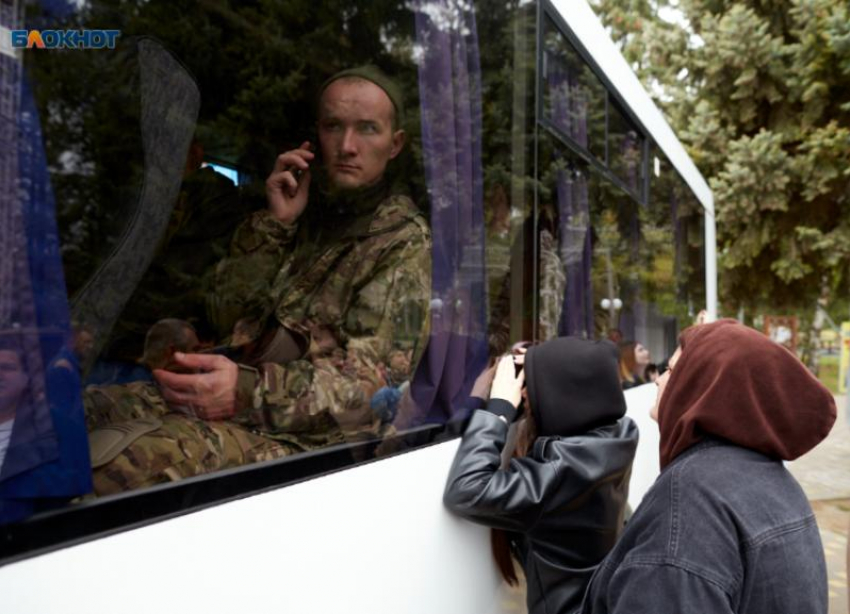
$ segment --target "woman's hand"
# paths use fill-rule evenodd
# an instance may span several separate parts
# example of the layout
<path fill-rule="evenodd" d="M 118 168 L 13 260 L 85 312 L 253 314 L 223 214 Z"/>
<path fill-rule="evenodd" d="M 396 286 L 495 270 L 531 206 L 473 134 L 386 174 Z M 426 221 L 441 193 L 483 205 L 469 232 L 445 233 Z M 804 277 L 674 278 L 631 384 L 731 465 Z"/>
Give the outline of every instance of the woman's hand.
<path fill-rule="evenodd" d="M 490 399 L 502 399 L 510 403 L 514 408 L 518 408 L 522 395 L 525 378 L 524 370 L 520 370 L 517 375 L 515 364 L 516 356 L 509 355 L 503 357 L 499 360 L 490 393 Z"/>
<path fill-rule="evenodd" d="M 485 401 L 489 399 L 490 391 L 497 367 L 497 363 L 492 364 L 494 365 L 488 367 L 479 374 L 474 383 L 470 396 L 482 399 Z"/>

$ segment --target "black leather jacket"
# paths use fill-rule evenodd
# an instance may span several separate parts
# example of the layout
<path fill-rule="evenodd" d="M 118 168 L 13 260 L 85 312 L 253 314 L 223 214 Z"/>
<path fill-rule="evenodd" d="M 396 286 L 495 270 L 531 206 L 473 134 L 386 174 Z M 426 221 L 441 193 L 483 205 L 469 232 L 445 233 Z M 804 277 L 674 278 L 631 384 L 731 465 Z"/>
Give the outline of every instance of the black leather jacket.
<path fill-rule="evenodd" d="M 516 533 L 515 546 L 527 579 L 527 601 L 530 614 L 549 614 L 573 612 L 578 609 L 588 582 L 596 567 L 614 545 L 622 528 L 631 468 L 638 441 L 638 428 L 628 416 L 574 437 L 538 437 L 528 457 L 511 460 L 509 467 L 500 471 L 502 453 L 509 425 L 497 415 L 484 409 L 473 413 L 450 472 L 443 501 L 452 511 L 474 522 Z"/>

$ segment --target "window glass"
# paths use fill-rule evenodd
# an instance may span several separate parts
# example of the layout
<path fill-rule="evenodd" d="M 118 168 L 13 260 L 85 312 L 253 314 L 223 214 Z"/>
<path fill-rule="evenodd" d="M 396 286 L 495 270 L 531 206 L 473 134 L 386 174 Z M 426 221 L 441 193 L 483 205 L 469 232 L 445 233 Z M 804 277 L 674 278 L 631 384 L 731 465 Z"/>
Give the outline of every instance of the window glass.
<path fill-rule="evenodd" d="M 542 67 L 541 71 L 543 116 L 556 130 L 593 155 L 604 164 L 606 159 L 605 122 L 607 93 L 603 85 L 566 37 L 559 30 L 550 17 L 544 18 L 544 29 L 542 43 Z"/>
<path fill-rule="evenodd" d="M 477 375 L 515 343 L 568 335 L 641 339 L 656 358 L 668 355 L 675 335 L 702 302 L 702 215 L 691 194 L 662 157 L 650 204 L 638 205 L 643 150 L 635 129 L 609 101 L 601 82 L 548 17 L 539 33 L 535 3 L 305 3 L 293 0 L 231 4 L 155 0 L 126 3 L 20 3 L 9 29 L 119 30 L 114 49 L 24 49 L 0 56 L 4 139 L 0 196 L 0 374 L 3 378 L 0 421 L 0 524 L 93 495 L 95 503 L 123 500 L 110 495 L 203 475 L 248 464 L 275 468 L 276 483 L 326 470 L 328 457 L 341 465 L 392 454 L 454 431 L 444 428 L 469 416 Z M 621 179 L 588 162 L 588 153 Z"/>
<path fill-rule="evenodd" d="M 585 164 L 546 137 L 541 148 L 540 165 L 540 185 L 538 193 L 538 247 L 539 299 L 538 337 L 543 340 L 566 335 L 595 339 L 593 284 L 591 275 L 593 259 L 593 231 L 590 214 L 590 185 L 593 179 Z"/>
<path fill-rule="evenodd" d="M 534 335 L 534 264 L 532 256 L 535 243 L 533 223 L 535 191 L 534 168 L 535 116 L 534 112 L 536 65 L 536 5 L 530 3 L 513 11 L 497 3 L 480 3 L 478 23 L 482 45 L 483 119 L 483 143 L 484 215 L 486 244 L 485 255 L 487 282 L 488 335 L 489 355 L 493 357 L 505 354 L 516 341 L 531 340 Z"/>
<path fill-rule="evenodd" d="M 639 211 L 635 202 L 610 182 L 598 180 L 591 185 L 591 213 L 594 231 L 593 256 L 593 278 L 594 296 L 598 297 L 594 305 L 597 336 L 617 339 L 621 337 L 633 338 L 635 312 L 639 307 L 640 285 L 639 281 L 640 223 Z"/>
<path fill-rule="evenodd" d="M 608 165 L 610 169 L 625 185 L 635 196 L 641 198 L 641 187 L 643 183 L 643 137 L 640 132 L 626 116 L 614 100 L 609 98 L 608 115 Z"/>
<path fill-rule="evenodd" d="M 349 450 L 352 462 L 393 453 L 412 445 L 406 434 L 440 429 L 469 415 L 471 386 L 492 357 L 534 334 L 533 249 L 536 5 L 507 3 L 311 4 L 290 0 L 222 6 L 165 0 L 117 5 L 111 2 L 29 4 L 13 26 L 26 29 L 119 30 L 114 49 L 21 49 L 14 59 L 4 54 L 3 86 L 21 101 L 10 116 L 33 127 L 20 140 L 33 153 L 29 176 L 15 167 L 3 186 L 34 185 L 32 202 L 6 199 L 3 212 L 19 221 L 21 245 L 2 244 L 19 267 L 3 274 L 18 281 L 15 309 L 4 310 L 0 328 L 16 343 L 8 371 L 29 373 L 27 446 L 44 441 L 41 468 L 55 461 L 78 472 L 77 481 L 22 470 L 33 504 L 4 523 L 37 510 L 46 496 L 58 507 L 93 490 L 97 498 L 252 463 L 283 466 L 315 450 Z M 67 383 L 61 398 L 44 390 L 56 366 Z M 8 446 L 0 487 L 11 485 L 5 473 L 16 453 Z M 25 414 L 19 413 L 10 439 L 20 440 Z M 198 390 L 224 390 L 221 403 Z M 54 409 L 74 418 L 68 425 L 50 414 Z"/>
<path fill-rule="evenodd" d="M 616 313 L 610 313 L 610 321 L 617 323 L 615 337 L 621 339 L 621 373 L 626 386 L 650 380 L 656 373 L 663 369 L 676 346 L 679 332 L 693 322 L 698 311 L 705 306 L 702 238 L 697 236 L 702 227 L 702 211 L 690 191 L 660 151 L 653 151 L 652 177 L 649 203 L 645 206 L 629 201 L 620 203 L 618 216 L 619 238 L 613 259 L 618 297 L 622 303 Z"/>
<path fill-rule="evenodd" d="M 663 153 L 656 145 L 651 149 L 650 172 L 650 198 L 655 208 L 668 207 L 671 216 L 675 259 L 673 268 L 677 297 L 678 318 L 684 320 L 695 315 L 705 303 L 705 282 L 704 217 L 703 208 L 687 185 Z"/>
<path fill-rule="evenodd" d="M 621 375 L 626 387 L 650 380 L 656 370 L 662 370 L 677 343 L 678 333 L 692 322 L 704 303 L 701 211 L 684 183 L 664 159 L 647 205 L 641 204 L 595 169 L 589 169 L 578 159 L 561 149 L 552 138 L 543 138 L 541 147 L 538 222 L 539 339 L 565 335 L 612 339 L 621 346 Z"/>

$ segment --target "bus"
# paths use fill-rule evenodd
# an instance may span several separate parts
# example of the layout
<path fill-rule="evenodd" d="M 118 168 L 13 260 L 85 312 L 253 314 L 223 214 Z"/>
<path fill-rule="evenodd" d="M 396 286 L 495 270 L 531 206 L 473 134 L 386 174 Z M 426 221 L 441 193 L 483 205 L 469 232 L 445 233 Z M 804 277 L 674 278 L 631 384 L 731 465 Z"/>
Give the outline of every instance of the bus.
<path fill-rule="evenodd" d="M 466 420 L 473 382 L 490 361 L 520 342 L 567 336 L 640 342 L 658 363 L 673 354 L 679 333 L 703 310 L 714 319 L 717 301 L 714 209 L 709 187 L 585 0 L 424 0 L 368 2 L 281 0 L 262 2 L 115 0 L 12 2 L 0 4 L 0 120 L 6 145 L 0 153 L 0 351 L 1 426 L 8 425 L 0 478 L 0 586 L 5 612 L 296 611 L 495 613 L 524 611 L 524 596 L 503 584 L 490 555 L 489 532 L 453 516 L 442 507 L 442 490 Z M 92 492 L 93 394 L 155 385 L 143 363 L 147 331 L 165 317 L 189 323 L 211 353 L 235 345 L 211 320 L 209 300 L 238 228 L 266 207 L 265 182 L 279 154 L 316 141 L 317 98 L 328 78 L 342 69 L 376 65 L 403 93 L 403 102 L 393 101 L 393 130 L 404 130 L 404 147 L 385 172 L 416 208 L 415 220 L 429 237 L 430 270 L 399 283 L 426 283 L 430 293 L 395 306 L 380 362 L 350 369 L 357 323 L 340 323 L 329 354 L 275 365 L 286 374 L 297 364 L 314 376 L 299 393 L 312 400 L 348 377 L 378 378 L 383 387 L 363 404 L 374 428 L 328 441 L 278 433 L 293 453 L 96 495 Z M 656 393 L 649 383 L 626 391 L 628 411 L 642 431 L 628 499 L 634 509 L 658 473 L 658 431 L 647 415 Z M 321 255 L 323 237 L 345 231 L 346 212 L 328 209 L 316 218 L 326 231 L 306 240 Z M 307 209 L 323 197 L 318 172 Z"/>

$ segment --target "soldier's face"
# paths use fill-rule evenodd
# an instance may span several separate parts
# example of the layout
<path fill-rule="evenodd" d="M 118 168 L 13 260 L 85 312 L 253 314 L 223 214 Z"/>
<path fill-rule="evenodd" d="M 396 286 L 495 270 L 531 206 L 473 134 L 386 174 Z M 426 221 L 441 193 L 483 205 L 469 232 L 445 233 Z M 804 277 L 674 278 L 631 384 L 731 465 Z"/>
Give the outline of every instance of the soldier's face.
<path fill-rule="evenodd" d="M 318 132 L 321 151 L 330 181 L 335 187 L 343 189 L 355 189 L 375 184 L 382 178 L 388 162 L 399 154 L 404 144 L 404 132 L 400 130 L 393 131 L 393 105 L 386 93 L 378 86 L 368 81 L 341 79 L 330 84 L 323 92 L 320 104 Z"/>

